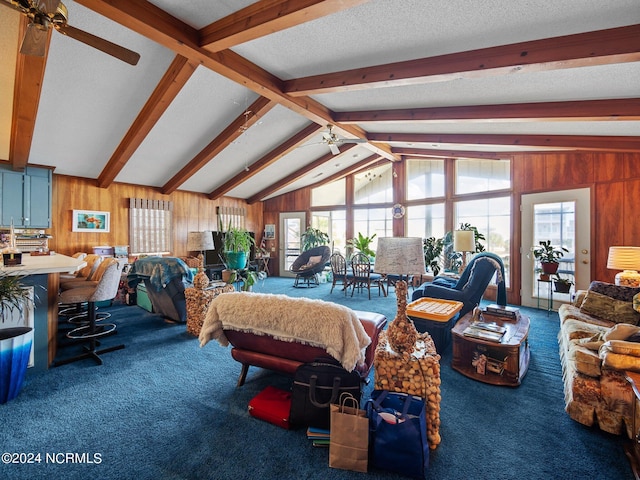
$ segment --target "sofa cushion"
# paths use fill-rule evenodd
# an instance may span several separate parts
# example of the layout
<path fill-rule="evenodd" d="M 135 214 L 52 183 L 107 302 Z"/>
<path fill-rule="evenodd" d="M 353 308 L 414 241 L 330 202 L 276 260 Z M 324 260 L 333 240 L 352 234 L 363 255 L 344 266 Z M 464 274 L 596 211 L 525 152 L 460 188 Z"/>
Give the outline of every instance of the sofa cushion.
<path fill-rule="evenodd" d="M 612 298 L 626 302 L 632 302 L 634 296 L 640 292 L 640 287 L 635 287 L 621 286 L 605 282 L 597 281 L 592 281 L 589 287 L 589 290 Z"/>
<path fill-rule="evenodd" d="M 574 359 L 575 363 L 575 367 L 578 372 L 591 377 L 599 377 L 601 374 L 601 360 L 597 352 L 580 345 L 573 345 L 570 347 L 569 358 L 567 359 Z"/>
<path fill-rule="evenodd" d="M 625 323 L 637 325 L 640 318 L 640 314 L 634 310 L 631 302 L 627 301 L 619 300 L 592 290 L 589 290 L 585 296 L 584 300 L 580 307 L 580 311 L 589 315 L 619 323 Z"/>

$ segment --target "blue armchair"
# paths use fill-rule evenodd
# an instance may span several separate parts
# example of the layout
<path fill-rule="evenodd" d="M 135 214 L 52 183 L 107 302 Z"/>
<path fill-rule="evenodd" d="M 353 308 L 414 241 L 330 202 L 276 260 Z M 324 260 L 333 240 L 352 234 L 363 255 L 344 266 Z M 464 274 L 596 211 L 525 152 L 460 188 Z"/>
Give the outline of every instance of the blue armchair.
<path fill-rule="evenodd" d="M 497 304 L 506 305 L 506 293 L 504 267 L 502 260 L 498 255 L 490 252 L 481 252 L 474 256 L 458 280 L 442 276 L 436 276 L 432 282 L 427 282 L 415 289 L 412 295 L 412 301 L 425 297 L 453 300 L 463 302 L 463 307 L 459 313 L 458 319 L 474 309 L 479 303 L 489 283 L 497 270 L 497 283 L 498 287 L 497 298 Z"/>

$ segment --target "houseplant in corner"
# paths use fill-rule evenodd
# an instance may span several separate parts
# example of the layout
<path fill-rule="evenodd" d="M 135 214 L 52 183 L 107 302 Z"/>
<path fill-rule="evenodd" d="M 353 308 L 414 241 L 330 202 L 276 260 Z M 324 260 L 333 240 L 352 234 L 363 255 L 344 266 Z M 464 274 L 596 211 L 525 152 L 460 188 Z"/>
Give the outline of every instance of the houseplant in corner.
<path fill-rule="evenodd" d="M 17 396 L 22 386 L 29 360 L 33 340 L 32 327 L 4 327 L 5 321 L 17 315 L 21 317 L 34 301 L 33 287 L 25 287 L 22 281 L 23 277 L 19 275 L 12 275 L 5 272 L 0 272 L 0 320 L 3 324 L 0 328 L 0 404 L 4 404 Z"/>
<path fill-rule="evenodd" d="M 570 251 L 564 247 L 560 247 L 552 245 L 550 240 L 541 240 L 538 245 L 531 248 L 531 252 L 534 258 L 540 262 L 543 274 L 554 274 L 557 272 L 560 260 L 564 255 L 564 253 Z"/>

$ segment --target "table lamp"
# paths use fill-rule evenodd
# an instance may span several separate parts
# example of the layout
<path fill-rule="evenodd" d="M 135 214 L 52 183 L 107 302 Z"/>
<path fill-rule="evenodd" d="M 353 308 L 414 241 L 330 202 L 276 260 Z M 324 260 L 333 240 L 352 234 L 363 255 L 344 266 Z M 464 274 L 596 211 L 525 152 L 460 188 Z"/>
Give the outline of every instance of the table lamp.
<path fill-rule="evenodd" d="M 459 273 L 462 273 L 466 267 L 467 261 L 466 256 L 468 252 L 473 252 L 476 250 L 475 239 L 475 234 L 473 230 L 455 230 L 453 233 L 453 250 L 457 252 L 462 252 L 462 263 L 459 269 Z"/>
<path fill-rule="evenodd" d="M 198 251 L 199 253 L 197 257 L 199 261 L 198 268 L 198 272 L 194 279 L 194 284 L 201 284 L 204 286 L 210 282 L 204 271 L 204 257 L 203 252 L 206 250 L 212 250 L 216 248 L 213 239 L 213 235 L 211 231 L 205 231 L 203 232 L 188 232 L 187 245 L 187 251 L 191 252 Z"/>
<path fill-rule="evenodd" d="M 396 293 L 398 310 L 396 316 L 387 329 L 387 339 L 392 350 L 398 353 L 413 352 L 418 336 L 415 327 L 406 314 L 408 290 L 407 283 L 402 277 L 406 275 L 407 281 L 410 274 L 422 275 L 426 274 L 422 237 L 381 237 L 378 241 L 375 260 L 375 271 L 379 273 L 400 275 L 400 279 L 396 283 Z"/>
<path fill-rule="evenodd" d="M 615 277 L 615 284 L 625 286 L 636 287 L 640 286 L 640 275 L 637 270 L 640 266 L 640 247 L 618 246 L 610 246 L 609 251 L 607 265 L 607 269 L 622 270 Z"/>

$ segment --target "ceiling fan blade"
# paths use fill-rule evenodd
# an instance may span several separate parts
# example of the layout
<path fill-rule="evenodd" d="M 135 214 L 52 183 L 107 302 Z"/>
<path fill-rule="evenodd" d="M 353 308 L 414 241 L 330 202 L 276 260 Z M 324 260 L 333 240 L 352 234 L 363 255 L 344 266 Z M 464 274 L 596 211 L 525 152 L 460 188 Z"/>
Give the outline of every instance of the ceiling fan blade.
<path fill-rule="evenodd" d="M 336 155 L 340 154 L 340 150 L 339 149 L 334 143 L 330 143 L 329 146 L 330 149 L 333 154 Z"/>
<path fill-rule="evenodd" d="M 341 139 L 341 143 L 352 143 L 357 144 L 362 143 L 366 143 L 369 141 L 365 139 Z"/>
<path fill-rule="evenodd" d="M 54 26 L 60 33 L 79 41 L 110 55 L 131 65 L 135 65 L 139 62 L 140 55 L 135 52 L 101 38 L 79 29 L 65 24 L 58 24 Z"/>
<path fill-rule="evenodd" d="M 44 57 L 46 52 L 48 32 L 48 28 L 33 22 L 28 24 L 20 50 L 20 54 Z"/>

